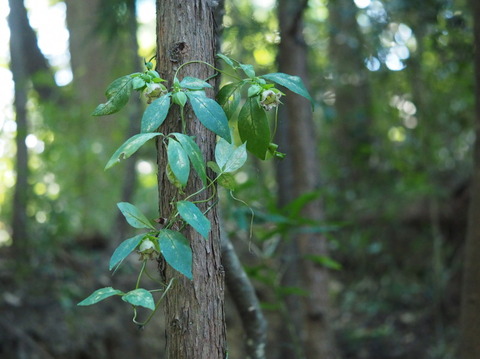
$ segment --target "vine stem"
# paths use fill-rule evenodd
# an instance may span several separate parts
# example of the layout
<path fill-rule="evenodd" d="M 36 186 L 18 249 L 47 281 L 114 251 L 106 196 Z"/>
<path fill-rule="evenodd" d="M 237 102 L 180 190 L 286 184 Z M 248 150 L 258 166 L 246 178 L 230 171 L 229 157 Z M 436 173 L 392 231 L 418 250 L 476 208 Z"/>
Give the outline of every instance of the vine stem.
<path fill-rule="evenodd" d="M 139 322 L 136 320 L 137 316 L 137 311 L 135 306 L 134 309 L 134 316 L 132 320 L 135 324 L 142 328 L 146 325 L 148 324 L 148 323 L 156 312 L 159 307 L 159 306 L 163 299 L 170 289 L 174 282 L 175 278 L 174 276 L 169 282 L 162 295 L 155 305 L 155 309 L 150 314 L 144 322 Z"/>
<path fill-rule="evenodd" d="M 240 81 L 243 80 L 243 79 L 239 77 L 228 73 L 224 71 L 219 69 L 212 65 L 204 61 L 198 60 L 192 60 L 194 61 L 189 61 L 185 63 L 184 63 L 178 67 L 175 73 L 174 78 L 177 78 L 177 76 L 181 68 L 185 67 L 184 66 L 196 63 L 203 64 L 211 68 L 220 73 L 234 78 Z"/>
<path fill-rule="evenodd" d="M 145 270 L 146 265 L 147 261 L 148 260 L 144 260 L 142 264 L 142 268 L 141 269 L 138 277 L 137 280 L 136 284 L 135 289 L 138 289 L 140 284 L 141 277 L 142 277 Z"/>

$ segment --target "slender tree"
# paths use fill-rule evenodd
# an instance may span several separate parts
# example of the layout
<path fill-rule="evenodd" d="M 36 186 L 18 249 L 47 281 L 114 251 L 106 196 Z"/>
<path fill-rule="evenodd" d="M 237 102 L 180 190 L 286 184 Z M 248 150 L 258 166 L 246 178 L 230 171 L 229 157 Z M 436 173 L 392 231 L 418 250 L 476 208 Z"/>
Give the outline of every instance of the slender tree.
<path fill-rule="evenodd" d="M 292 327 L 286 337 L 291 340 L 281 339 L 286 344 L 280 358 L 306 358 L 310 359 L 321 358 L 330 359 L 335 357 L 335 348 L 331 328 L 328 286 L 328 270 L 311 259 L 328 256 L 327 239 L 324 235 L 305 233 L 287 237 L 283 253 L 284 273 L 282 284 L 291 287 L 301 287 L 309 292 L 306 297 L 300 297 L 292 295 L 286 297 L 286 304 L 292 319 Z M 299 96 L 287 96 L 285 100 L 285 108 L 280 110 L 278 141 L 281 149 L 288 153 L 284 161 L 278 162 L 277 175 L 280 206 L 284 206 L 296 198 L 319 189 L 319 161 L 316 154 L 316 142 L 315 131 L 311 109 L 307 101 Z M 278 6 L 278 11 L 281 39 L 278 58 L 280 72 L 298 74 L 305 83 L 308 77 L 307 62 L 307 47 L 303 39 L 303 15 L 308 1 L 280 0 Z M 316 198 L 304 206 L 302 215 L 310 220 L 319 222 L 324 220 L 322 200 Z M 299 335 L 298 341 L 294 341 L 295 335 Z"/>
<path fill-rule="evenodd" d="M 10 46 L 11 60 L 11 68 L 15 85 L 14 90 L 14 105 L 16 117 L 17 132 L 16 135 L 16 170 L 17 178 L 15 187 L 13 203 L 12 234 L 13 243 L 17 255 L 25 258 L 28 252 L 28 238 L 26 209 L 27 205 L 27 193 L 29 192 L 28 179 L 28 153 L 25 141 L 28 132 L 27 113 L 26 107 L 27 97 L 28 75 L 26 49 L 27 45 L 24 35 L 25 26 L 29 27 L 25 8 L 22 0 L 9 0 L 10 12 L 8 19 L 11 32 Z M 19 264 L 24 263 L 24 261 L 20 261 Z"/>
<path fill-rule="evenodd" d="M 357 9 L 353 1 L 346 0 L 333 0 L 328 2 L 330 34 L 329 41 L 329 52 L 334 80 L 336 123 L 333 133 L 335 140 L 342 146 L 342 151 L 337 154 L 339 162 L 337 166 L 340 170 L 339 179 L 343 185 L 354 178 L 358 177 L 365 168 L 371 151 L 370 124 L 370 91 L 367 80 L 367 73 L 362 55 L 363 45 L 363 40 L 359 31 L 355 16 Z"/>
<path fill-rule="evenodd" d="M 475 121 L 476 139 L 474 151 L 474 171 L 472 177 L 470 202 L 464 264 L 463 284 L 461 308 L 461 318 L 459 344 L 459 349 L 460 359 L 471 359 L 480 358 L 480 321 L 480 223 L 478 219 L 480 215 L 480 97 L 480 2 L 472 0 L 471 5 L 473 9 L 474 25 L 474 54 L 476 93 L 475 91 L 476 105 Z"/>
<path fill-rule="evenodd" d="M 216 206 L 212 207 L 206 214 L 212 225 L 209 240 L 202 239 L 199 234 L 188 228 L 184 233 L 189 240 L 193 253 L 193 281 L 186 279 L 164 263 L 160 263 L 160 273 L 168 281 L 175 276 L 176 280 L 165 301 L 165 308 L 167 351 L 167 358 L 212 359 L 224 359 L 226 354 L 225 340 L 224 303 L 224 275 L 220 257 L 220 236 Z M 163 78 L 171 83 L 174 73 L 180 65 L 192 60 L 199 60 L 214 64 L 215 46 L 213 2 L 205 0 L 157 0 L 157 70 Z M 173 209 L 170 200 L 177 197 L 178 191 L 168 180 L 164 170 L 167 163 L 167 155 L 162 145 L 158 144 L 158 155 L 159 175 L 158 179 L 160 215 L 167 218 Z M 197 144 L 208 159 L 212 158 L 215 144 L 215 135 L 203 127 L 198 121 L 194 121 L 194 113 L 188 105 L 185 109 L 185 118 L 187 122 L 187 133 L 196 136 Z M 192 64 L 183 68 L 179 74 L 180 79 L 186 75 L 206 79 L 213 75 L 213 71 L 203 64 Z M 180 132 L 181 128 L 179 111 L 172 108 L 167 119 L 160 129 L 162 133 Z M 187 187 L 188 193 L 192 193 L 202 186 L 199 178 L 194 178 Z M 202 204 L 201 208 L 204 212 L 215 202 L 215 198 Z M 209 198 L 212 193 L 206 193 L 201 199 Z"/>

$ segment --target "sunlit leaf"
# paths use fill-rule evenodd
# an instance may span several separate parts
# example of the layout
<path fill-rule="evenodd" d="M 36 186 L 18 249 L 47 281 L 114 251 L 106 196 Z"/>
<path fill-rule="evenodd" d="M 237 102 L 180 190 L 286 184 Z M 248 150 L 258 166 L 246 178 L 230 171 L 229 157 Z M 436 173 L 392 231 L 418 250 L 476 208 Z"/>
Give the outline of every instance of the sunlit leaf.
<path fill-rule="evenodd" d="M 188 241 L 180 232 L 164 229 L 159 232 L 159 242 L 160 250 L 167 263 L 173 268 L 184 275 L 189 279 L 193 279 L 192 270 L 192 251 Z"/>
<path fill-rule="evenodd" d="M 256 76 L 253 66 L 248 64 L 239 64 L 241 69 L 243 70 L 248 77 L 253 78 Z"/>
<path fill-rule="evenodd" d="M 122 300 L 131 304 L 135 306 L 141 306 L 153 310 L 155 309 L 155 305 L 154 300 L 152 294 L 148 291 L 142 288 L 138 288 L 129 292 L 122 296 Z"/>
<path fill-rule="evenodd" d="M 92 116 L 100 116 L 112 114 L 117 112 L 126 105 L 128 101 L 133 89 L 132 84 L 133 79 L 130 74 L 119 78 L 112 82 L 108 87 L 105 93 L 108 102 L 98 105 L 96 109 L 93 111 Z"/>
<path fill-rule="evenodd" d="M 212 88 L 212 86 L 206 82 L 200 79 L 186 76 L 180 83 L 180 87 L 193 90 L 199 90 L 205 88 Z"/>
<path fill-rule="evenodd" d="M 290 90 L 304 97 L 310 101 L 313 109 L 314 105 L 314 101 L 305 86 L 301 78 L 297 76 L 294 76 L 283 73 L 272 73 L 270 74 L 262 75 L 261 77 L 285 87 Z"/>
<path fill-rule="evenodd" d="M 247 159 L 246 145 L 244 144 L 238 147 L 236 147 L 222 139 L 221 139 L 216 143 L 215 154 L 215 158 L 217 163 L 223 172 L 231 172 L 235 171 L 243 166 Z"/>
<path fill-rule="evenodd" d="M 190 171 L 190 167 L 189 158 L 186 152 L 179 142 L 178 142 L 172 138 L 169 138 L 169 142 L 167 147 L 167 151 L 168 163 L 173 173 L 180 183 L 184 186 L 187 184 L 188 179 Z"/>
<path fill-rule="evenodd" d="M 231 142 L 230 127 L 229 129 L 228 120 L 221 106 L 216 101 L 205 96 L 204 92 L 188 92 L 187 95 L 189 98 L 194 112 L 200 122 L 208 129 L 229 142 Z"/>
<path fill-rule="evenodd" d="M 234 69 L 236 68 L 236 67 L 233 60 L 228 57 L 227 56 L 220 53 L 218 53 L 217 56 L 218 57 L 221 59 L 228 65 Z"/>
<path fill-rule="evenodd" d="M 205 163 L 203 159 L 202 153 L 199 147 L 192 137 L 179 133 L 172 133 L 177 139 L 187 154 L 190 160 L 193 167 L 197 173 L 203 184 L 206 185 L 206 168 Z"/>
<path fill-rule="evenodd" d="M 141 132 L 144 133 L 155 131 L 162 125 L 166 118 L 170 107 L 170 94 L 166 94 L 153 101 L 146 109 L 143 115 L 141 122 Z"/>
<path fill-rule="evenodd" d="M 115 250 L 110 259 L 109 270 L 111 270 L 117 266 L 120 266 L 121 262 L 133 251 L 134 251 L 145 235 L 146 234 L 140 234 L 126 240 L 121 243 Z"/>
<path fill-rule="evenodd" d="M 181 217 L 191 226 L 207 240 L 211 227 L 211 223 L 199 209 L 196 205 L 191 202 L 187 201 L 178 201 L 177 204 L 177 209 Z"/>
<path fill-rule="evenodd" d="M 116 295 L 122 295 L 123 293 L 122 291 L 114 289 L 115 288 L 110 287 L 106 287 L 104 288 L 98 289 L 85 299 L 77 304 L 79 306 L 88 306 L 99 302 L 109 297 Z"/>
<path fill-rule="evenodd" d="M 120 146 L 112 156 L 105 167 L 107 170 L 121 161 L 119 160 L 129 158 L 133 154 L 144 144 L 149 140 L 153 138 L 163 134 L 156 132 L 152 133 L 144 133 L 135 135 L 128 139 L 125 143 Z"/>
<path fill-rule="evenodd" d="M 265 159 L 270 142 L 270 130 L 267 117 L 264 110 L 260 106 L 256 98 L 248 98 L 246 101 L 239 114 L 238 121 L 238 129 L 241 140 L 247 143 L 246 146 L 248 150 L 260 159 Z"/>
<path fill-rule="evenodd" d="M 137 228 L 142 228 L 155 229 L 151 222 L 144 216 L 138 208 L 131 204 L 127 202 L 121 202 L 116 204 L 128 222 L 132 227 Z"/>

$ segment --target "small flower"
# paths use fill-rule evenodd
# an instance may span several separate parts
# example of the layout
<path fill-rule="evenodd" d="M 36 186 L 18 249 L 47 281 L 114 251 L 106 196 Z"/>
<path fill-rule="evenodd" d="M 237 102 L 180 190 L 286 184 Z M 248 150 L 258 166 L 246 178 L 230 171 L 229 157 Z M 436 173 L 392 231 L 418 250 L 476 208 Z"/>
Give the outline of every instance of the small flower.
<path fill-rule="evenodd" d="M 167 90 L 165 86 L 161 84 L 155 83 L 149 83 L 148 85 L 147 83 L 145 90 L 144 89 L 144 94 L 147 99 L 147 103 L 150 104 L 154 99 L 158 98 L 167 93 Z"/>
<path fill-rule="evenodd" d="M 140 255 L 140 260 L 144 260 L 149 259 L 151 260 L 156 258 L 158 256 L 158 252 L 156 248 L 154 243 L 149 239 L 144 239 L 146 240 L 143 240 L 139 247 L 138 252 Z"/>
<path fill-rule="evenodd" d="M 276 107 L 281 103 L 280 100 L 282 94 L 280 91 L 276 90 L 266 90 L 261 93 L 261 99 L 260 103 L 263 108 L 268 111 Z"/>

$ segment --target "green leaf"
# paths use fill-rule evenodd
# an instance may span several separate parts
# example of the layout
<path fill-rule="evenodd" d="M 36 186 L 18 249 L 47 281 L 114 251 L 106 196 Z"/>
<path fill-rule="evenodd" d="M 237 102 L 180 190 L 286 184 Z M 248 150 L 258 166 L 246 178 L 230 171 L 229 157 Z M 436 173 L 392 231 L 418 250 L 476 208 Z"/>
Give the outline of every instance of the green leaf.
<path fill-rule="evenodd" d="M 178 142 L 172 138 L 169 138 L 169 142 L 167 147 L 167 151 L 168 163 L 173 173 L 180 183 L 184 186 L 186 186 L 188 179 L 190 171 L 190 165 L 188 156 L 186 152 L 179 142 Z"/>
<path fill-rule="evenodd" d="M 217 181 L 219 185 L 227 189 L 231 190 L 235 190 L 237 186 L 236 182 L 233 175 L 230 173 L 223 173 L 218 177 Z"/>
<path fill-rule="evenodd" d="M 216 162 L 210 161 L 208 161 L 207 164 L 208 167 L 216 173 L 221 175 L 222 171 Z"/>
<path fill-rule="evenodd" d="M 261 76 L 261 77 L 285 87 L 290 90 L 304 97 L 310 101 L 313 109 L 314 105 L 314 101 L 308 91 L 305 87 L 303 82 L 301 78 L 297 76 L 294 76 L 283 73 L 272 73 L 268 74 Z"/>
<path fill-rule="evenodd" d="M 192 251 L 188 241 L 180 232 L 164 229 L 159 231 L 159 242 L 160 250 L 166 261 L 170 266 L 190 279 L 193 279 L 192 268 Z"/>
<path fill-rule="evenodd" d="M 246 145 L 247 149 L 260 159 L 265 159 L 270 142 L 270 130 L 267 117 L 265 111 L 260 106 L 256 98 L 248 98 L 246 101 L 239 114 L 238 123 L 238 129 L 241 140 L 247 143 Z"/>
<path fill-rule="evenodd" d="M 128 139 L 125 143 L 120 146 L 112 156 L 106 165 L 105 170 L 110 168 L 119 163 L 122 158 L 125 159 L 129 157 L 133 154 L 144 144 L 149 140 L 157 136 L 162 135 L 162 133 L 154 132 L 156 133 L 147 133 L 139 134 L 135 135 Z"/>
<path fill-rule="evenodd" d="M 305 258 L 310 260 L 320 265 L 329 269 L 337 270 L 341 270 L 342 269 L 342 265 L 338 262 L 331 258 L 326 256 L 312 255 L 306 255 Z"/>
<path fill-rule="evenodd" d="M 154 300 L 152 294 L 148 291 L 142 288 L 138 288 L 129 292 L 122 296 L 122 300 L 131 304 L 135 306 L 141 306 L 153 310 L 155 309 L 155 305 Z"/>
<path fill-rule="evenodd" d="M 136 248 L 146 234 L 141 234 L 125 240 L 121 243 L 115 250 L 110 259 L 109 270 L 111 270 L 118 265 L 119 266 L 124 259 Z"/>
<path fill-rule="evenodd" d="M 238 147 L 238 148 L 222 139 L 221 139 L 216 143 L 215 154 L 215 158 L 217 163 L 223 172 L 231 172 L 235 171 L 243 166 L 247 159 L 246 145 L 245 143 Z"/>
<path fill-rule="evenodd" d="M 123 295 L 123 292 L 119 290 L 114 289 L 111 287 L 106 287 L 104 288 L 98 289 L 85 299 L 77 304 L 79 306 L 87 306 L 92 305 L 101 301 L 109 297 L 116 295 Z"/>
<path fill-rule="evenodd" d="M 248 77 L 253 78 L 256 76 L 253 66 L 248 64 L 239 64 L 240 67 L 245 73 Z"/>
<path fill-rule="evenodd" d="M 143 88 L 146 84 L 146 83 L 143 79 L 139 77 L 136 77 L 132 79 L 132 85 L 133 89 L 137 90 Z"/>
<path fill-rule="evenodd" d="M 121 202 L 116 204 L 128 222 L 132 227 L 137 228 L 146 228 L 155 230 L 155 228 L 147 218 L 143 214 L 138 208 L 131 204 L 127 202 Z"/>
<path fill-rule="evenodd" d="M 216 101 L 205 96 L 204 92 L 188 92 L 187 95 L 189 97 L 194 113 L 202 124 L 208 129 L 229 142 L 231 142 L 231 136 L 227 118 L 221 106 Z"/>
<path fill-rule="evenodd" d="M 204 88 L 212 88 L 212 86 L 206 82 L 200 79 L 186 76 L 180 83 L 180 87 L 192 90 L 200 90 Z"/>
<path fill-rule="evenodd" d="M 228 65 L 234 69 L 236 68 L 235 64 L 234 64 L 233 60 L 228 57 L 227 56 L 220 53 L 218 53 L 217 56 L 218 57 L 221 59 Z"/>
<path fill-rule="evenodd" d="M 258 95 L 263 89 L 260 85 L 256 84 L 250 86 L 248 90 L 247 95 L 248 97 L 252 97 Z"/>
<path fill-rule="evenodd" d="M 216 97 L 217 101 L 222 107 L 229 118 L 231 118 L 235 112 L 240 102 L 241 97 L 239 91 L 236 91 L 245 83 L 242 81 L 234 83 L 228 84 L 222 87 L 218 92 Z"/>
<path fill-rule="evenodd" d="M 184 134 L 178 133 L 172 133 L 177 139 L 187 154 L 191 162 L 193 167 L 197 173 L 203 184 L 206 185 L 206 168 L 205 163 L 203 159 L 202 153 L 199 147 L 193 139 L 193 138 Z"/>
<path fill-rule="evenodd" d="M 153 101 L 146 109 L 143 115 L 141 122 L 141 132 L 144 133 L 155 131 L 162 125 L 167 116 L 170 106 L 170 94 L 166 94 Z"/>
<path fill-rule="evenodd" d="M 196 205 L 191 202 L 187 201 L 178 201 L 177 204 L 177 209 L 181 217 L 191 226 L 207 240 L 211 227 L 211 223 L 199 209 Z"/>
<path fill-rule="evenodd" d="M 133 89 L 132 84 L 133 79 L 130 74 L 119 78 L 112 82 L 108 87 L 105 93 L 108 102 L 98 105 L 96 109 L 93 111 L 92 116 L 100 116 L 112 114 L 117 112 L 126 105 Z"/>

